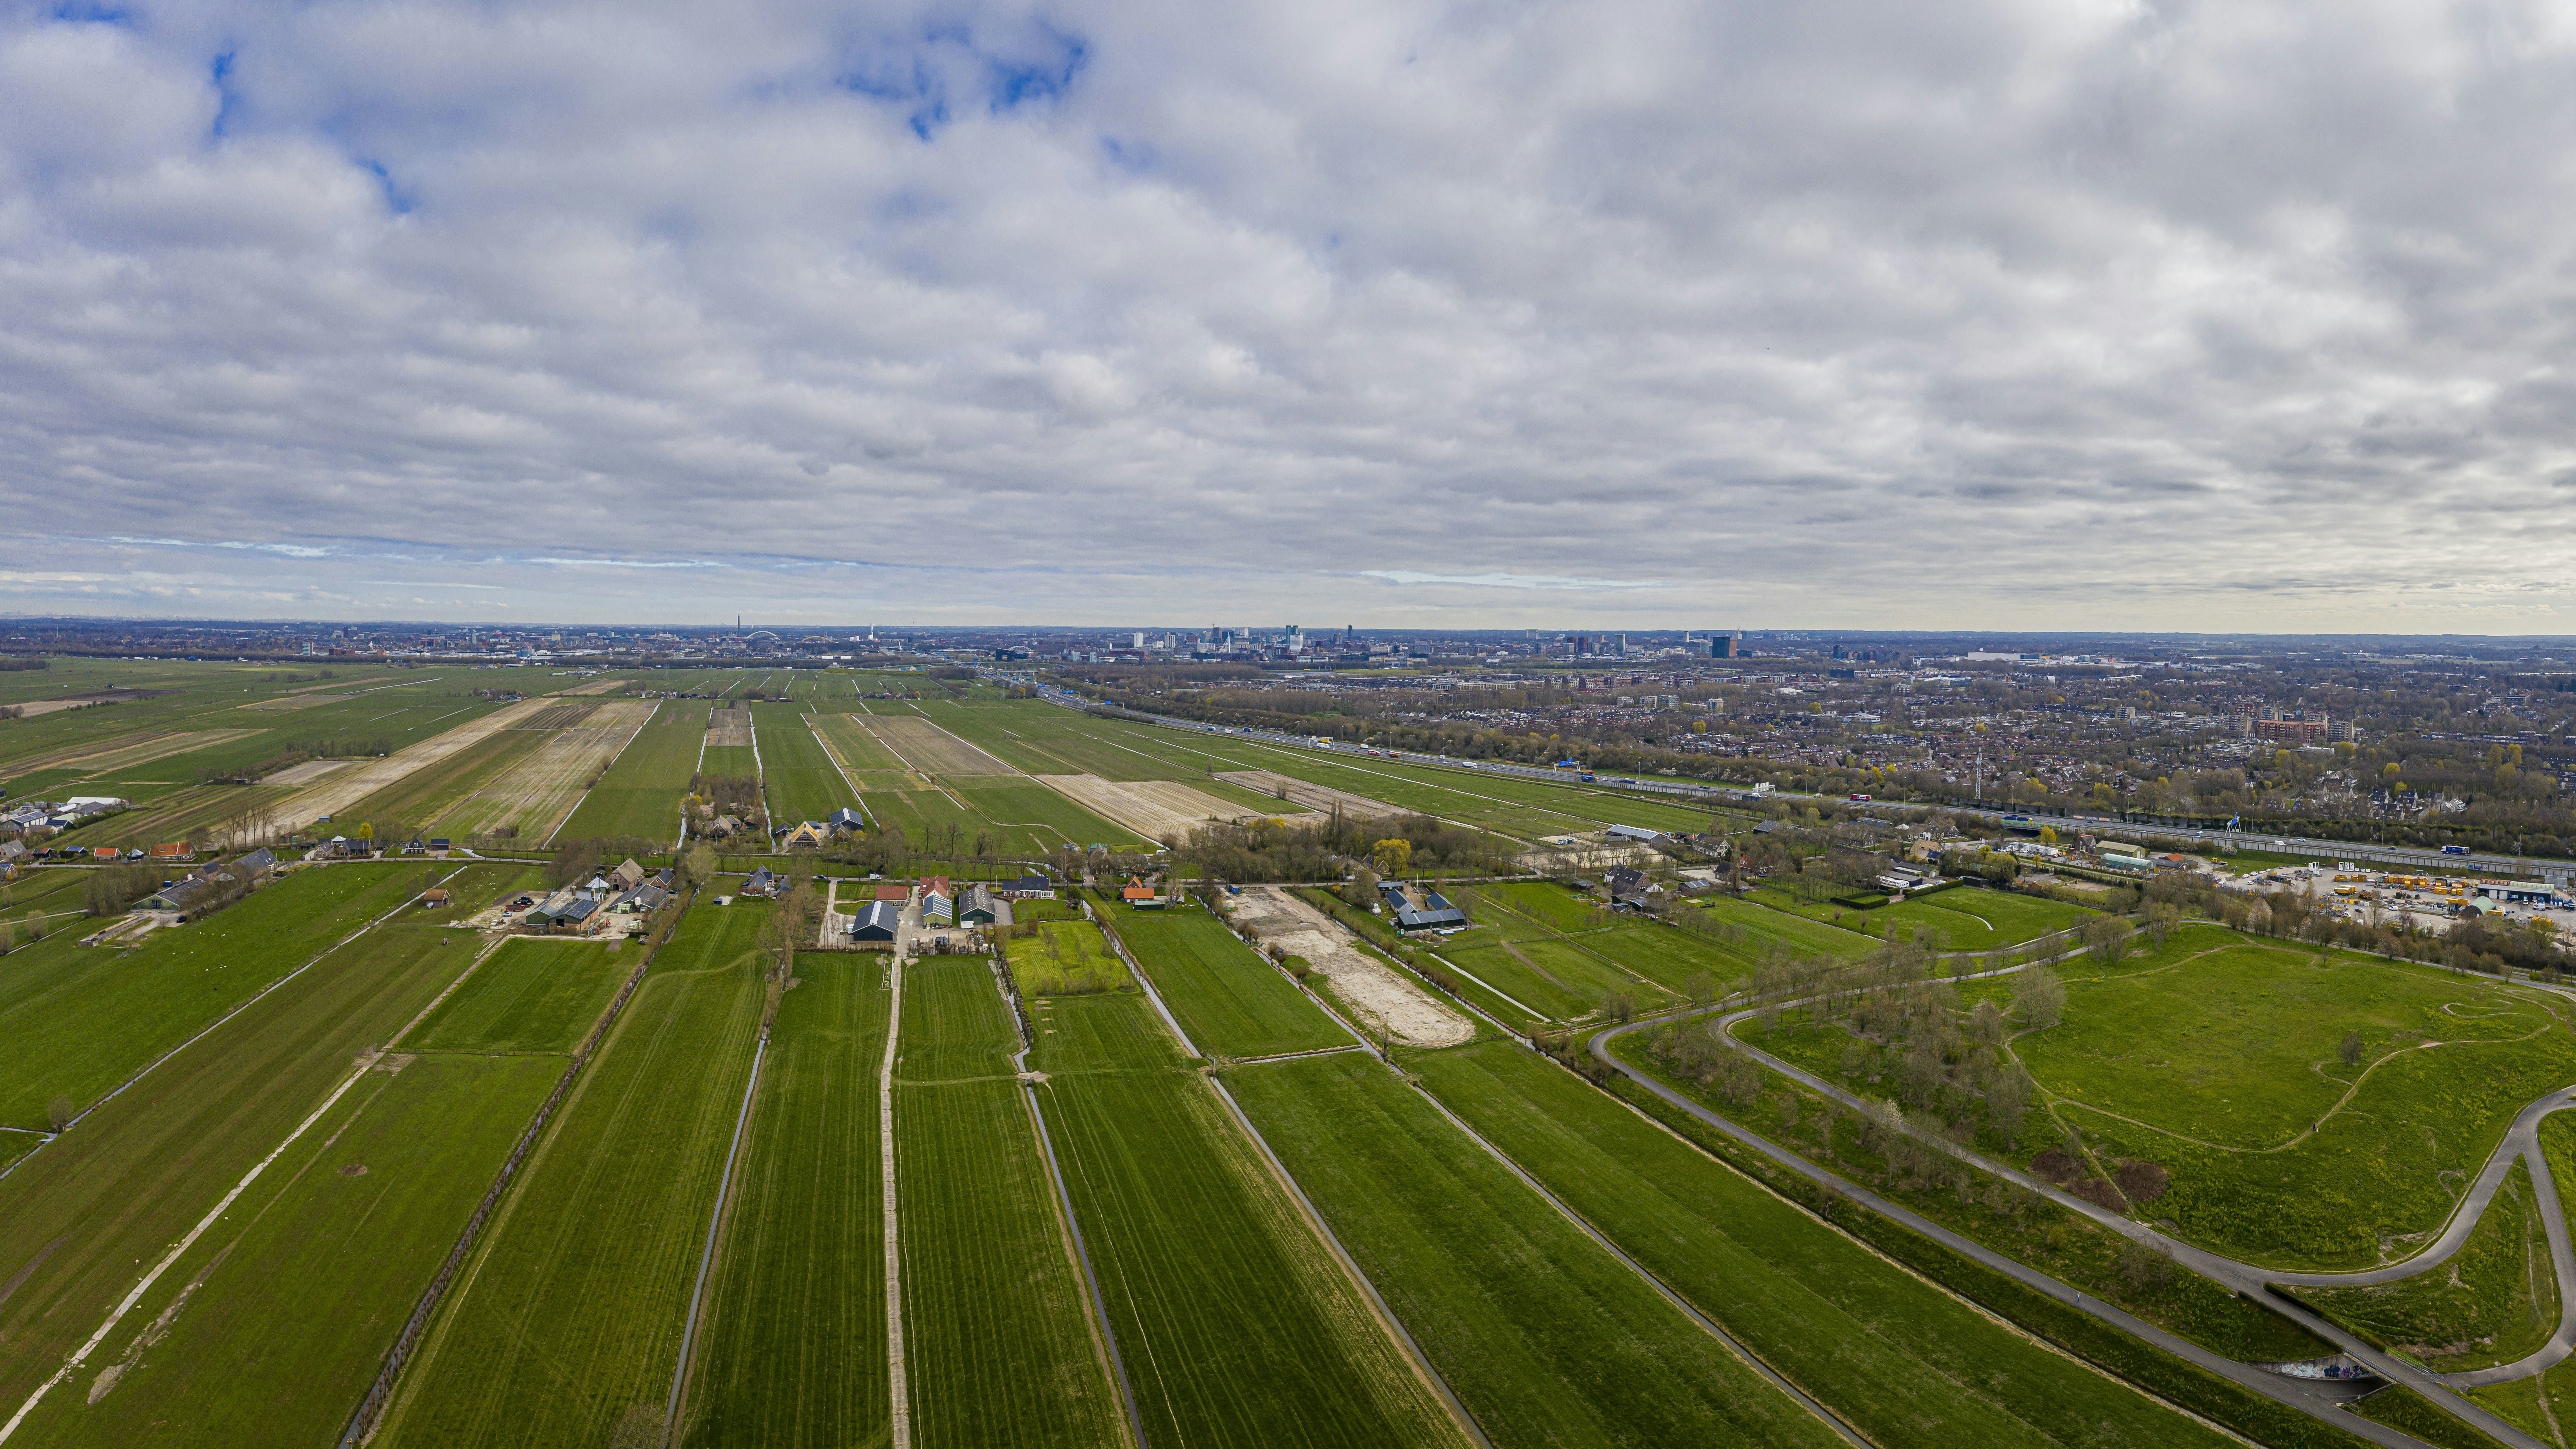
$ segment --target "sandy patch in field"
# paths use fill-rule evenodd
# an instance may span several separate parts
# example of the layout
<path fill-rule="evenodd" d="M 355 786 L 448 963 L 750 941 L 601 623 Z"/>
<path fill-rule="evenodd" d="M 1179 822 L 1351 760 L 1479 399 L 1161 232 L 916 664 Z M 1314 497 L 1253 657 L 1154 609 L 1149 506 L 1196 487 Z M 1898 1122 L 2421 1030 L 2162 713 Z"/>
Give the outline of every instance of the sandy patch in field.
<path fill-rule="evenodd" d="M 357 694 L 316 694 L 296 695 L 251 702 L 237 707 L 245 710 L 276 711 L 297 710 L 320 704 L 341 702 L 358 697 Z"/>
<path fill-rule="evenodd" d="M 261 783 L 269 784 L 299 786 L 308 784 L 345 767 L 352 762 L 338 759 L 312 759 L 265 777 Z"/>
<path fill-rule="evenodd" d="M 601 694 L 626 687 L 631 681 L 621 678 L 589 681 L 577 686 L 556 691 L 559 695 L 572 696 Z"/>
<path fill-rule="evenodd" d="M 1031 777 L 1070 797 L 1087 808 L 1150 839 L 1161 839 L 1166 833 L 1184 835 L 1212 818 L 1231 821 L 1276 813 L 1247 808 L 1173 781 L 1110 781 L 1088 774 L 1040 775 Z"/>
<path fill-rule="evenodd" d="M 1473 1037 L 1473 1024 L 1446 1006 L 1404 972 L 1355 947 L 1343 927 L 1318 910 L 1276 888 L 1248 888 L 1237 900 L 1235 919 L 1257 927 L 1263 944 L 1277 944 L 1289 953 L 1303 958 L 1328 979 L 1333 993 L 1370 1031 L 1387 1030 L 1405 1044 L 1420 1047 L 1442 1047 L 1463 1043 Z"/>
<path fill-rule="evenodd" d="M 1249 788 L 1265 795 L 1273 795 L 1284 785 L 1288 802 L 1322 813 L 1329 813 L 1338 807 L 1345 816 L 1362 817 L 1398 816 L 1409 813 L 1394 805 L 1368 797 L 1323 786 L 1267 770 L 1219 771 L 1216 778 Z"/>
<path fill-rule="evenodd" d="M 749 749 L 754 745 L 752 717 L 748 707 L 730 707 L 711 710 L 704 744 L 709 748 L 735 747 Z"/>
<path fill-rule="evenodd" d="M 68 699 L 31 701 L 15 705 L 20 717 L 32 718 L 52 713 L 91 706 L 101 701 Z"/>
<path fill-rule="evenodd" d="M 411 745 L 384 758 L 360 760 L 288 798 L 276 808 L 275 818 L 281 826 L 303 826 L 325 815 L 337 815 L 369 795 L 517 723 L 521 718 L 547 706 L 543 700 L 523 700 Z"/>
<path fill-rule="evenodd" d="M 655 701 L 618 701 L 605 703 L 576 726 L 563 729 L 543 745 L 437 819 L 438 828 L 452 834 L 485 834 L 503 825 L 514 826 L 522 838 L 549 840 L 587 792 L 589 780 L 622 750 L 655 711 Z"/>
<path fill-rule="evenodd" d="M 854 717 L 884 745 L 917 772 L 956 775 L 1019 775 L 1016 768 L 926 719 L 915 716 L 875 715 Z"/>

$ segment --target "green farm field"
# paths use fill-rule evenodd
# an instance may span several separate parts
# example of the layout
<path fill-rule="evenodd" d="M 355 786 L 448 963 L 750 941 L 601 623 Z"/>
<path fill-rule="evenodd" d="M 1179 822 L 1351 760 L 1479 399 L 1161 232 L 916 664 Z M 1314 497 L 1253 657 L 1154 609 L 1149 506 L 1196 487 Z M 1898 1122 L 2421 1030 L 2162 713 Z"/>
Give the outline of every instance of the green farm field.
<path fill-rule="evenodd" d="M 1083 919 L 1040 922 L 1035 935 L 1016 938 L 1009 944 L 1011 974 L 1024 996 L 1039 997 L 1131 990 L 1135 985 L 1124 963 L 1112 952 L 1098 927 Z"/>
<path fill-rule="evenodd" d="M 638 959 L 632 951 L 610 951 L 602 942 L 515 936 L 498 947 L 456 993 L 443 1002 L 399 1044 L 405 1049 L 570 1054 L 588 1033 Z"/>
<path fill-rule="evenodd" d="M 1019 1040 L 989 967 L 981 958 L 931 957 L 907 966 L 894 1111 L 904 1330 L 915 1443 L 929 1449 L 974 1445 L 1103 1446 L 1124 1443 L 1123 1411 L 1095 1333 L 1091 1307 L 1069 1250 L 1031 1116 L 1009 1059 Z"/>
<path fill-rule="evenodd" d="M 432 868 L 414 865 L 341 865 L 292 873 L 208 919 L 154 933 L 134 949 L 77 947 L 78 927 L 67 925 L 41 943 L 0 958 L 0 1125 L 43 1127 L 47 1102 L 59 1094 L 82 1107 L 280 978 L 314 960 L 367 922 L 399 908 L 426 884 L 457 874 L 449 888 L 466 888 L 479 876 L 500 880 L 507 867 Z"/>
<path fill-rule="evenodd" d="M 809 716 L 795 706 L 759 704 L 752 707 L 772 817 L 778 822 L 823 821 L 835 809 L 856 807 L 859 799 L 808 725 Z"/>
<path fill-rule="evenodd" d="M 109 1099 L 70 1131 L 23 1159 L 0 1184 L 0 1281 L 15 1285 L 0 1307 L 0 1399 L 16 1406 L 98 1328 L 158 1258 L 349 1080 L 360 1053 L 382 1047 L 471 964 L 479 944 L 429 926 L 390 923 L 368 931 L 160 1063 L 137 1087 Z M 111 1358 L 183 1293 L 189 1277 L 167 1273 L 132 1309 Z M 266 1194 L 286 1185 L 273 1166 L 258 1179 Z M 382 1311 L 407 1314 L 417 1283 Z M 309 1153 L 328 1136 L 318 1125 L 301 1140 Z M 344 1415 L 352 1404 L 338 1400 L 331 1411 Z"/>
<path fill-rule="evenodd" d="M 1050 1079 L 1037 1090 L 1150 1442 L 1213 1446 L 1466 1446 L 1461 1430 L 1262 1162 L 1141 995 L 1120 994 L 1039 1001 L 1033 1009 L 1040 1036 L 1031 1060 Z"/>
<path fill-rule="evenodd" d="M 797 983 L 780 1001 L 750 1123 L 697 1363 L 691 1368 L 682 1442 L 707 1445 L 758 1444 L 790 1449 L 883 1443 L 890 1431 L 877 1076 L 890 1012 L 882 956 L 810 953 L 796 959 Z"/>
<path fill-rule="evenodd" d="M 1827 1425 L 1761 1378 L 1566 1220 L 1375 1060 L 1357 1052 L 1245 1066 L 1226 1075 L 1226 1086 L 1422 1349 L 1499 1447 L 1702 1444 L 1833 1446 L 1843 1442 Z"/>
<path fill-rule="evenodd" d="M 329 1442 L 371 1384 L 387 1350 L 515 1141 L 562 1070 L 561 1060 L 430 1053 L 369 1076 L 268 1171 L 222 1223 L 177 1261 L 163 1282 L 189 1286 L 183 1301 L 161 1289 L 162 1314 L 135 1313 L 92 1363 L 120 1369 L 105 1388 L 86 1374 L 50 1394 L 13 1442 L 35 1445 L 112 1446 Z"/>
<path fill-rule="evenodd" d="M 1770 907 L 1749 899 L 1740 900 L 1710 897 L 1683 908 L 1701 911 L 1730 930 L 1743 932 L 1743 946 L 1758 956 L 1776 946 L 1793 956 L 1854 960 L 1880 948 L 1878 943 L 1865 936 Z"/>
<path fill-rule="evenodd" d="M 1411 1059 L 1431 1091 L 1468 1124 L 1752 1350 L 1884 1446 L 2148 1446 L 2224 1444 L 2225 1437 L 2027 1339 L 1868 1251 L 1538 1056 L 1511 1043 L 1491 1042 Z"/>
<path fill-rule="evenodd" d="M 1200 908 L 1142 912 L 1102 901 L 1095 904 L 1144 971 L 1192 1043 L 1203 1053 L 1229 1057 L 1263 1056 L 1351 1044 L 1351 1036 L 1252 949 Z"/>
<path fill-rule="evenodd" d="M 397 1444 L 597 1445 L 605 1441 L 621 1415 L 638 1403 L 660 1410 L 670 1389 L 689 1301 L 754 1051 L 764 996 L 757 937 L 766 907 L 699 905 L 683 920 L 563 1106 L 440 1313 L 388 1411 L 378 1442 Z"/>
<path fill-rule="evenodd" d="M 710 704 L 667 699 L 576 809 L 559 833 L 562 839 L 591 839 L 609 836 L 630 836 L 653 840 L 676 839 L 683 797 L 697 768 Z"/>

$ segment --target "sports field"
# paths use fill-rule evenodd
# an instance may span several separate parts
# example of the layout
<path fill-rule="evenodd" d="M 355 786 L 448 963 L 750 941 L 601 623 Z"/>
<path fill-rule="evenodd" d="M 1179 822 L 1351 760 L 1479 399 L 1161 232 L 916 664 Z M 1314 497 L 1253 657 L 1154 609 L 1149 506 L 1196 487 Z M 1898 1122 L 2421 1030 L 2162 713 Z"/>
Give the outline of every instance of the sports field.
<path fill-rule="evenodd" d="M 1033 1066 L 1049 1075 L 1037 1094 L 1068 1183 L 1150 1443 L 1219 1446 L 1460 1446 L 1466 1442 L 1454 1420 L 1261 1160 L 1140 994 L 1039 1001 Z"/>
<path fill-rule="evenodd" d="M 877 1079 L 891 999 L 883 986 L 884 957 L 811 953 L 796 959 L 797 984 L 781 998 L 750 1126 L 687 1400 L 683 1442 L 710 1446 L 744 1444 L 821 1449 L 884 1442 L 890 1426 Z"/>
<path fill-rule="evenodd" d="M 557 833 L 565 840 L 627 835 L 652 840 L 677 839 L 683 797 L 696 770 L 710 704 L 696 701 L 665 700 Z"/>
<path fill-rule="evenodd" d="M 1524 1048 L 1491 1042 L 1410 1059 L 1434 1095 L 1576 1211 L 1780 1371 L 1834 1408 L 1876 1444 L 1943 1449 L 1947 1446 L 2222 1445 L 2228 1439 L 2008 1329 L 1873 1254 Z"/>
<path fill-rule="evenodd" d="M 1844 1443 L 1826 1424 L 1765 1381 L 1452 1126 L 1430 1102 L 1364 1053 L 1340 1053 L 1242 1067 L 1224 1079 L 1234 1096 L 1438 1370 L 1497 1442 L 1578 1446 L 1709 1444 L 1830 1446 Z"/>
<path fill-rule="evenodd" d="M 1042 1159 L 1035 1127 L 1009 1060 L 1019 1041 L 988 965 L 980 958 L 932 957 L 907 966 L 894 1110 L 904 1327 L 915 1443 L 929 1449 L 971 1445 L 1098 1446 L 1121 1443 L 1123 1412 Z"/>
<path fill-rule="evenodd" d="M 1145 972 L 1197 1050 L 1213 1056 L 1252 1057 L 1352 1044 L 1352 1037 L 1275 968 L 1200 907 L 1144 912 L 1103 902 L 1098 908 Z"/>
<path fill-rule="evenodd" d="M 637 1404 L 658 1414 L 667 1401 L 708 1224 L 752 1061 L 764 995 L 756 939 L 766 906 L 701 904 L 684 919 L 562 1108 L 404 1377 L 377 1442 L 385 1444 L 599 1445 Z"/>

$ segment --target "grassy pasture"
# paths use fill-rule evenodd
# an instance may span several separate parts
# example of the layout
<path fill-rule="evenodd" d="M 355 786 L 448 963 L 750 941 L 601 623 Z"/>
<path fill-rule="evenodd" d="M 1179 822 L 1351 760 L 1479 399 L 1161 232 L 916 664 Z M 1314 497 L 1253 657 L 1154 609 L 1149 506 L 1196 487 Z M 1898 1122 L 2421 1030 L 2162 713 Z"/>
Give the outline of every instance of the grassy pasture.
<path fill-rule="evenodd" d="M 1757 956 L 1774 944 L 1795 956 L 1856 959 L 1877 948 L 1877 944 L 1865 937 L 1765 906 L 1755 901 L 1710 897 L 1685 908 L 1702 911 L 1725 925 L 1745 932 L 1748 946 Z"/>
<path fill-rule="evenodd" d="M 2561 1428 L 2576 1421 L 2576 1359 L 2564 1361 L 2536 1377 L 2466 1391 L 2469 1398 L 2547 1443 L 2560 1437 L 2552 1427 L 2553 1420 Z M 2576 1183 L 2576 1116 L 2559 1112 L 2543 1119 L 2538 1133 L 2561 1194 L 2563 1212 L 2570 1185 Z"/>
<path fill-rule="evenodd" d="M 632 1404 L 665 1404 L 708 1221 L 753 1055 L 764 996 L 756 938 L 766 907 L 696 907 L 669 941 L 555 1121 L 447 1302 L 394 1400 L 378 1442 L 393 1444 L 597 1445 Z"/>
<path fill-rule="evenodd" d="M 2461 1250 L 2443 1267 L 2405 1280 L 2374 1286 L 2299 1290 L 2299 1295 L 2329 1317 L 2377 1345 L 2393 1347 L 2439 1372 L 2454 1372 L 2514 1361 L 2542 1347 L 2556 1326 L 2559 1306 L 2554 1278 L 2526 1167 L 2518 1163 Z"/>
<path fill-rule="evenodd" d="M 363 1082 L 170 1271 L 163 1283 L 197 1284 L 173 1316 L 132 1314 L 92 1360 L 92 1371 L 57 1389 L 19 1433 L 19 1444 L 120 1446 L 162 1444 L 329 1442 L 371 1382 L 382 1358 L 516 1138 L 562 1069 L 559 1061 L 431 1054 Z M 92 1401 L 96 1370 L 122 1365 L 109 1388 Z"/>
<path fill-rule="evenodd" d="M 1068 843 L 1085 847 L 1098 842 L 1119 850 L 1150 844 L 1134 831 L 1103 818 L 1051 788 L 1034 782 L 978 783 L 949 786 L 970 808 L 993 824 L 1015 850 L 1042 854 Z"/>
<path fill-rule="evenodd" d="M 1197 1074 L 1191 1070 L 1145 999 L 1124 994 L 1038 1002 L 1040 1035 L 1030 1063 L 1051 1077 L 1038 1091 L 1150 1442 L 1215 1446 L 1463 1446 L 1463 1436 Z"/>
<path fill-rule="evenodd" d="M 621 835 L 657 840 L 676 839 L 682 799 L 696 770 L 710 705 L 691 701 L 666 700 L 569 818 L 559 835 L 569 840 Z"/>
<path fill-rule="evenodd" d="M 635 963 L 631 952 L 610 952 L 599 942 L 521 937 L 507 941 L 401 1043 L 404 1049 L 568 1054 L 581 1043 Z"/>
<path fill-rule="evenodd" d="M 1105 904 L 1100 907 L 1186 1033 L 1201 1052 L 1232 1057 L 1258 1056 L 1350 1044 L 1351 1036 L 1267 962 L 1203 910 L 1140 911 Z"/>
<path fill-rule="evenodd" d="M 702 773 L 712 776 L 750 778 L 758 775 L 763 762 L 753 747 L 708 745 L 704 750 L 699 768 Z"/>
<path fill-rule="evenodd" d="M 882 958 L 817 953 L 796 959 L 797 984 L 780 1002 L 705 1321 L 703 1352 L 692 1372 L 685 1442 L 708 1445 L 753 1444 L 819 1449 L 884 1442 L 891 1416 L 886 1346 L 877 1075 L 891 1000 L 881 983 Z"/>
<path fill-rule="evenodd" d="M 1498 1445 L 1841 1444 L 1833 1432 L 1759 1377 L 1540 1199 L 1377 1062 L 1357 1052 L 1248 1066 L 1227 1075 L 1228 1088 L 1424 1351 Z"/>
<path fill-rule="evenodd" d="M 134 950 L 76 947 L 77 927 L 67 923 L 44 942 L 0 958 L 0 1124 L 42 1128 L 47 1101 L 60 1094 L 83 1106 L 288 972 L 302 966 L 363 923 L 396 907 L 426 881 L 449 874 L 415 865 L 342 865 L 293 873 L 205 920 L 157 932 Z"/>
<path fill-rule="evenodd" d="M 1014 939 L 1009 946 L 1012 974 L 1023 994 L 1034 998 L 1132 989 L 1133 982 L 1123 962 L 1109 948 L 1098 927 L 1087 921 L 1066 920 L 1041 923 L 1035 936 Z"/>
<path fill-rule="evenodd" d="M 1011 1071 L 1017 1036 L 986 963 L 974 958 L 934 957 L 907 967 L 895 1115 L 905 1338 L 915 1443 L 929 1449 L 971 1445 L 1092 1446 L 1121 1443 L 1123 1410 L 1095 1342 L 1090 1309 L 1064 1234 L 1030 1114 Z"/>
<path fill-rule="evenodd" d="M 1834 1407 L 1880 1446 L 2111 1446 L 2218 1445 L 2227 1441 L 2135 1392 L 2041 1347 L 1881 1259 L 1525 1049 L 1491 1042 L 1411 1060 L 1435 1095 L 1578 1212 L 1789 1378 Z"/>
<path fill-rule="evenodd" d="M 1844 928 L 1890 939 L 1911 936 L 1939 950 L 1976 952 L 2000 949 L 2074 926 L 2097 913 L 2074 905 L 2040 897 L 1962 887 L 1863 911 L 1826 904 L 1800 904 L 1775 891 L 1758 893 L 1764 904 L 1812 919 L 1833 921 Z"/>
<path fill-rule="evenodd" d="M 1517 940 L 1508 931 L 1489 935 L 1475 932 L 1434 948 L 1438 955 L 1551 1020 L 1571 1020 L 1591 1014 L 1609 997 L 1624 994 L 1652 1001 L 1659 994 L 1638 983 L 1614 965 L 1585 952 L 1567 940 L 1531 933 Z"/>
<path fill-rule="evenodd" d="M 0 1397 L 14 1406 L 100 1325 L 146 1270 L 242 1177 L 280 1144 L 349 1074 L 357 1054 L 384 1043 L 471 962 L 477 943 L 424 927 L 389 923 L 363 935 L 180 1052 L 0 1180 L 0 1281 L 17 1285 L 0 1304 Z M 185 1286 L 186 1278 L 166 1275 L 127 1320 L 136 1329 L 153 1320 Z"/>

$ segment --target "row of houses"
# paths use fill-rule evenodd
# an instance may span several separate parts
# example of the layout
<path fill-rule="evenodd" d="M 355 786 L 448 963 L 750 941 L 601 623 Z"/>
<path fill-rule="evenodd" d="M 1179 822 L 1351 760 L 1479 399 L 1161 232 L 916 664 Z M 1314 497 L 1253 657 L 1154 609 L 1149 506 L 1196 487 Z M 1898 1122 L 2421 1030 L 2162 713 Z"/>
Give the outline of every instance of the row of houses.
<path fill-rule="evenodd" d="M 255 887 L 275 873 L 279 865 L 272 852 L 262 847 L 228 863 L 210 863 L 185 876 L 168 882 L 136 905 L 134 910 L 170 914 L 183 924 L 197 907 L 238 885 Z"/>
<path fill-rule="evenodd" d="M 992 924 L 999 920 L 1003 902 L 1053 897 L 1054 884 L 1044 876 L 1030 875 L 1005 884 L 969 883 L 961 894 L 948 877 L 924 877 L 918 884 L 922 927 L 927 928 Z M 902 912 L 915 896 L 912 885 L 880 884 L 873 901 L 852 915 L 851 941 L 862 946 L 891 946 L 896 940 Z"/>
<path fill-rule="evenodd" d="M 70 829 L 88 820 L 130 808 L 129 802 L 119 797 L 94 797 L 80 796 L 57 802 L 35 800 L 21 801 L 0 809 L 0 828 L 23 832 L 40 826 L 60 832 Z"/>

